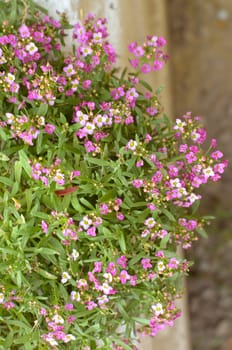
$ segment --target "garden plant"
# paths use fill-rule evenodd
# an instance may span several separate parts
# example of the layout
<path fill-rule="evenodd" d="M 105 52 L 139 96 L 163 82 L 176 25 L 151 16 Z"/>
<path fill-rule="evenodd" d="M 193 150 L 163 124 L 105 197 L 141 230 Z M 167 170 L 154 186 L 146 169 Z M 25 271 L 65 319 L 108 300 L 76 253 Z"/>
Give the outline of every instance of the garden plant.
<path fill-rule="evenodd" d="M 152 74 L 161 69 L 168 59 L 164 51 L 166 42 L 163 37 L 147 36 L 145 43 L 130 42 L 128 68 L 117 67 L 117 55 L 108 40 L 107 21 L 90 14 L 72 27 L 73 48 L 71 54 L 64 46 L 65 32 L 71 28 L 63 14 L 59 21 L 50 17 L 45 10 L 28 0 L 0 1 L 0 258 L 0 349 L 59 349 L 82 350 L 137 349 L 138 339 L 145 335 L 155 336 L 159 331 L 171 326 L 180 313 L 174 302 L 182 295 L 182 279 L 189 271 L 190 262 L 180 256 L 180 249 L 188 249 L 199 235 L 205 235 L 204 228 L 212 217 L 201 217 L 197 211 L 201 198 L 203 185 L 220 180 L 227 163 L 215 140 L 206 141 L 206 131 L 201 123 L 201 118 L 188 113 L 172 122 L 165 114 L 160 97 L 160 89 L 153 91 L 144 78 L 146 74 Z"/>

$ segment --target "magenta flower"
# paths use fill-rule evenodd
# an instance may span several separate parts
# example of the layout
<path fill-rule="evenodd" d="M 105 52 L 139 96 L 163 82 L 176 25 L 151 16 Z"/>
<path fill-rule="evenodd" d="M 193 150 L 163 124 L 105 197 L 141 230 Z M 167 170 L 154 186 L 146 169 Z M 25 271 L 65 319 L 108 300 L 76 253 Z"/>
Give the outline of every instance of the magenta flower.
<path fill-rule="evenodd" d="M 125 269 L 127 266 L 127 257 L 124 255 L 120 256 L 117 260 L 117 263 L 122 267 Z"/>
<path fill-rule="evenodd" d="M 120 282 L 123 284 L 126 284 L 127 281 L 130 280 L 130 276 L 126 270 L 122 270 L 120 273 L 119 278 L 120 278 Z"/>
<path fill-rule="evenodd" d="M 151 263 L 151 260 L 149 258 L 145 258 L 141 260 L 141 264 L 144 270 L 145 269 L 146 270 L 153 267 Z"/>

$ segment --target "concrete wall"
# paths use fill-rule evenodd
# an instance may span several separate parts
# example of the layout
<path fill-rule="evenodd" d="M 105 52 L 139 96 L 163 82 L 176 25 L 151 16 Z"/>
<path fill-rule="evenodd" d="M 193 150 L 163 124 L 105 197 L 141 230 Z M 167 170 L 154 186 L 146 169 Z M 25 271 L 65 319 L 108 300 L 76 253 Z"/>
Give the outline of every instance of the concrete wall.
<path fill-rule="evenodd" d="M 48 8 L 50 14 L 55 15 L 57 10 L 61 12 L 66 12 L 71 23 L 75 23 L 81 15 L 90 12 L 94 13 L 98 16 L 107 18 L 111 42 L 119 55 L 118 65 L 127 65 L 127 46 L 130 42 L 135 41 L 142 43 L 147 35 L 161 35 L 167 38 L 167 30 L 165 0 L 75 0 L 37 0 L 38 3 Z M 190 350 L 188 319 L 186 304 L 186 297 L 179 302 L 180 307 L 183 312 L 183 316 L 178 320 L 173 328 L 166 331 L 162 332 L 154 338 L 144 338 L 142 341 L 141 350 Z M 172 116 L 171 84 L 170 81 L 169 63 L 161 72 L 156 73 L 151 77 L 147 81 L 156 89 L 161 85 L 165 86 L 162 96 L 162 102 L 168 115 Z"/>

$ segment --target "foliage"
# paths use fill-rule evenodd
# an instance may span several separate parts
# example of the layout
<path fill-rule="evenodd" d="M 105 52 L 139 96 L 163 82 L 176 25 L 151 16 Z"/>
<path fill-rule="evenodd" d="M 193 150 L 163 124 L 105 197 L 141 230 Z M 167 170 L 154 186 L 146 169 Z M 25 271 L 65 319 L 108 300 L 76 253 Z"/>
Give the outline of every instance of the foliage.
<path fill-rule="evenodd" d="M 66 28 L 70 27 L 64 17 L 60 22 L 50 17 L 30 1 L 1 1 L 0 56 L 0 169 L 0 227 L 1 273 L 0 296 L 1 349 L 126 349 L 137 349 L 134 340 L 139 333 L 153 335 L 168 326 L 181 314 L 173 302 L 181 295 L 181 282 L 190 264 L 177 254 L 178 247 L 189 248 L 199 233 L 205 235 L 204 225 L 210 219 L 199 217 L 196 212 L 201 196 L 197 189 L 206 183 L 219 180 L 227 164 L 214 139 L 206 152 L 202 146 L 206 139 L 206 132 L 200 124 L 200 118 L 187 113 L 173 124 L 163 112 L 159 97 L 140 76 L 161 69 L 167 58 L 162 50 L 166 43 L 163 37 L 150 36 L 142 46 L 132 42 L 128 47 L 132 57 L 129 71 L 115 69 L 116 53 L 109 42 L 105 19 L 97 19 L 90 13 L 83 23 L 77 23 L 73 29 L 73 55 L 65 56 L 61 50 Z"/>

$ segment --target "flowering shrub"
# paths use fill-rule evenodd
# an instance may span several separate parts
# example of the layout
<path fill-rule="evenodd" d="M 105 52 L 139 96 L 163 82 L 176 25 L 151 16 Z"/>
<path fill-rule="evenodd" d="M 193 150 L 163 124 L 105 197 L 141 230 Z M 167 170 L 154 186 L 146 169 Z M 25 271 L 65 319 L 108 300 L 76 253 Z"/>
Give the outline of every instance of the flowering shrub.
<path fill-rule="evenodd" d="M 33 3 L 23 1 L 1 2 L 2 16 L 0 39 L 0 126 L 1 148 L 0 159 L 1 175 L 0 210 L 1 272 L 0 293 L 1 327 L 0 344 L 2 349 L 137 349 L 133 339 L 139 334 L 155 336 L 158 331 L 170 326 L 180 314 L 174 302 L 182 293 L 181 282 L 189 267 L 189 262 L 177 254 L 177 247 L 188 249 L 199 234 L 203 234 L 209 217 L 199 217 L 196 212 L 201 196 L 199 190 L 205 183 L 219 181 L 227 164 L 213 139 L 205 151 L 206 132 L 198 118 L 188 113 L 173 123 L 163 114 L 158 95 L 140 76 L 161 69 L 168 57 L 163 51 L 165 38 L 150 35 L 141 47 L 136 42 L 129 44 L 131 70 L 121 72 L 114 68 L 117 55 L 108 40 L 106 21 L 89 14 L 83 23 L 77 23 L 73 29 L 73 53 L 65 56 L 61 50 L 65 28 L 69 27 L 63 17 L 60 22 L 41 12 Z"/>

